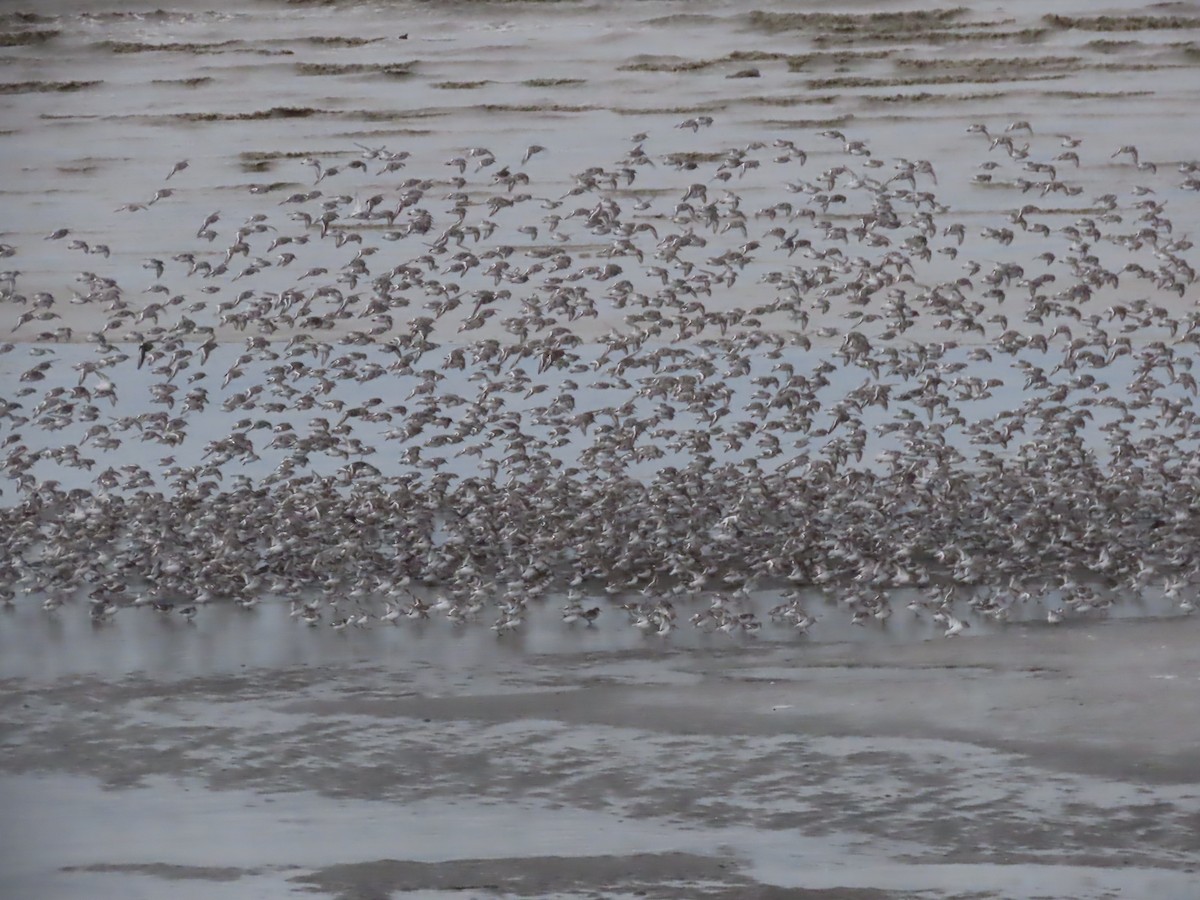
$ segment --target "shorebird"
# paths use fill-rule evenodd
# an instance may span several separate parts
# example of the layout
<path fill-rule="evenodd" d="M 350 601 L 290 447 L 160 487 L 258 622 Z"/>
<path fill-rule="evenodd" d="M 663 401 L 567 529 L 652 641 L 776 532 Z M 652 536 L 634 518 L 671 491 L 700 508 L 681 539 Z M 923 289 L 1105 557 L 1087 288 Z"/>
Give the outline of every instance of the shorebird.
<path fill-rule="evenodd" d="M 1200 165 L 1157 169 L 1124 146 L 1135 167 L 1100 166 L 1017 121 L 998 136 L 975 124 L 997 155 L 962 137 L 982 177 L 975 191 L 1044 196 L 958 213 L 946 184 L 954 168 L 898 155 L 864 122 L 801 137 L 706 132 L 712 118 L 701 115 L 570 166 L 570 178 L 503 165 L 489 148 L 472 147 L 445 161 L 373 147 L 352 148 L 353 163 L 307 157 L 320 188 L 264 184 L 175 237 L 164 229 L 152 252 L 115 246 L 110 268 L 79 273 L 60 296 L 17 269 L 0 275 L 0 307 L 18 329 L 5 349 L 13 376 L 0 404 L 6 558 L 0 584 L 67 606 L 84 586 L 99 622 L 136 597 L 255 604 L 260 596 L 295 597 L 292 618 L 341 630 L 407 618 L 517 630 L 568 591 L 563 622 L 592 624 L 603 605 L 584 608 L 585 596 L 610 595 L 637 631 L 667 637 L 683 616 L 699 630 L 749 636 L 771 627 L 809 633 L 825 603 L 868 632 L 887 626 L 896 597 L 958 637 L 978 615 L 1002 623 L 1011 610 L 1062 591 L 1046 618 L 1107 608 L 1117 585 L 1163 594 L 1184 613 L 1196 566 L 1174 496 L 1200 481 L 1189 460 L 1200 426 L 1192 406 L 1200 317 L 1184 304 L 1197 281 L 1183 200 L 1200 192 Z M 76 239 L 38 252 L 102 267 L 101 246 Z M 76 307 L 99 322 L 86 340 L 51 318 Z M 120 262 L 142 258 L 155 285 L 118 285 Z M 759 584 L 797 591 L 766 614 Z M 136 209 L 165 224 L 167 188 Z M 809 157 L 796 148 L 807 139 L 826 149 Z M 528 145 L 521 166 L 544 148 Z"/>

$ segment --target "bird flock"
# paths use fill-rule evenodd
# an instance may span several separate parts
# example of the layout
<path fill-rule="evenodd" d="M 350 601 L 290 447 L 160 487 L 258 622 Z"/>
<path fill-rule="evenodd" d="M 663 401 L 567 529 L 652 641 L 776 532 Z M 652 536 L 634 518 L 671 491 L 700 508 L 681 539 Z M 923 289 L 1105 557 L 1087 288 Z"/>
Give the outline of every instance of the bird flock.
<path fill-rule="evenodd" d="M 1200 162 L 1151 162 L 1133 146 L 1103 147 L 1021 123 L 966 126 L 951 153 L 974 166 L 967 184 L 939 184 L 939 161 L 893 156 L 866 137 L 829 129 L 721 146 L 709 117 L 627 141 L 614 159 L 559 177 L 541 175 L 557 152 L 536 144 L 509 157 L 479 145 L 438 161 L 382 145 L 287 161 L 289 182 L 245 185 L 246 214 L 215 210 L 181 232 L 177 252 L 138 260 L 149 286 L 122 284 L 104 268 L 137 253 L 119 246 L 122 216 L 156 216 L 189 193 L 189 161 L 179 161 L 145 199 L 120 206 L 104 239 L 63 226 L 43 237 L 78 274 L 69 296 L 24 288 L 20 247 L 1 243 L 0 313 L 7 324 L 0 430 L 3 601 L 83 609 L 99 625 L 136 606 L 189 622 L 209 603 L 290 602 L 295 621 L 340 630 L 435 618 L 514 632 L 535 608 L 560 609 L 565 628 L 616 620 L 661 637 L 682 626 L 740 635 L 778 627 L 804 634 L 829 615 L 884 629 L 891 614 L 925 617 L 956 636 L 976 617 L 1065 619 L 1150 596 L 1190 613 L 1200 578 L 1200 423 L 1194 410 L 1200 319 L 1188 235 L 1200 185 Z M 72 316 L 101 323 L 91 334 L 72 326 Z"/>

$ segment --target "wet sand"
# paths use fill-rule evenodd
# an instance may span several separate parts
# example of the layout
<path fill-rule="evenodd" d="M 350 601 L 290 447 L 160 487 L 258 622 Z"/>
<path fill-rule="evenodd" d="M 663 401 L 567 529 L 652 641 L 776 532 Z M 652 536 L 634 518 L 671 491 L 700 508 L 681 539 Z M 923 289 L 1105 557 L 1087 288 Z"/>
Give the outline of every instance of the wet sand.
<path fill-rule="evenodd" d="M 1195 846 L 1200 827 L 1199 624 L 1193 619 L 974 626 L 969 637 L 943 641 L 929 625 L 849 643 L 850 624 L 829 637 L 734 641 L 692 636 L 648 641 L 626 628 L 617 642 L 558 628 L 497 640 L 486 628 L 464 640 L 384 631 L 337 634 L 284 622 L 264 638 L 268 604 L 246 626 L 211 609 L 164 632 L 150 610 L 127 610 L 95 632 L 81 610 L 62 630 L 34 604 L 0 621 L 0 898 L 451 898 L 456 897 L 652 898 L 1149 897 L 1188 900 L 1200 895 Z M 978 5 L 889 18 L 875 2 L 793 17 L 792 5 L 527 3 L 395 4 L 391 19 L 366 3 L 213 5 L 181 15 L 134 2 L 101 11 L 63 0 L 0 19 L 5 74 L 0 92 L 0 199 L 21 213 L 0 224 L 0 239 L 19 246 L 22 291 L 53 291 L 76 343 L 105 320 L 97 309 L 67 305 L 80 270 L 94 269 L 138 291 L 151 282 L 144 260 L 200 248 L 195 228 L 215 209 L 229 226 L 314 186 L 306 155 L 343 165 L 360 157 L 356 143 L 413 151 L 407 170 L 385 178 L 328 180 L 321 189 L 370 194 L 414 174 L 449 177 L 443 161 L 483 142 L 507 161 L 538 141 L 537 182 L 560 195 L 586 165 L 612 163 L 644 129 L 651 152 L 714 151 L 767 135 L 795 137 L 820 172 L 843 157 L 814 133 L 836 127 L 869 141 L 881 156 L 937 159 L 943 196 L 972 226 L 993 221 L 1029 197 L 968 181 L 989 151 L 964 125 L 1032 119 L 1040 151 L 1068 132 L 1084 141 L 1086 198 L 1119 177 L 1153 185 L 1182 226 L 1193 221 L 1197 194 L 1178 191 L 1174 165 L 1195 156 L 1199 8 L 1183 2 L 1097 13 L 1085 3 Z M 1136 176 L 1108 154 L 1135 138 L 1162 173 Z M 737 180 L 748 210 L 778 199 L 777 176 Z M 42 240 L 67 225 L 76 239 L 111 244 L 111 259 Z M 192 160 L 153 210 L 115 211 L 148 200 L 176 161 Z M 21 309 L 9 305 L 0 317 L 6 341 L 36 341 L 36 324 L 9 334 Z M 247 335 L 220 324 L 217 361 L 239 349 Z M 624 318 L 611 312 L 575 327 L 592 340 Z M 24 346 L 0 365 L 6 388 L 28 364 Z M 697 113 L 718 120 L 699 138 L 674 126 Z M 198 292 L 176 266 L 171 291 Z M 1088 207 L 1065 206 L 1054 215 L 1094 215 Z M 1030 255 L 1019 243 L 994 259 Z M 567 246 L 586 259 L 596 246 Z"/>
<path fill-rule="evenodd" d="M 460 664 L 399 658 L 244 670 L 208 676 L 77 676 L 38 682 L 12 678 L 3 683 L 0 806 L 6 811 L 0 895 L 25 898 L 176 897 L 725 897 L 1195 897 L 1200 885 L 1193 840 L 1200 817 L 1200 717 L 1182 715 L 1200 691 L 1200 622 L 1186 621 L 1010 628 L 1004 635 L 888 646 L 806 645 L 527 654 Z"/>

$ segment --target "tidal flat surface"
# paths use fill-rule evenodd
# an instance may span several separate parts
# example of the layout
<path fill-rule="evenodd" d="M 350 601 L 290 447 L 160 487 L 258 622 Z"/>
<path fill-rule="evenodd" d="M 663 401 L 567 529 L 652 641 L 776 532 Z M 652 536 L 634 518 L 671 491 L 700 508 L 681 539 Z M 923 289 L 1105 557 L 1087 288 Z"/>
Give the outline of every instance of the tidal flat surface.
<path fill-rule="evenodd" d="M 1200 810 L 1197 589 L 1195 236 L 1200 220 L 1200 4 L 970 3 L 932 7 L 650 2 L 100 3 L 51 0 L 0 9 L 0 544 L 0 896 L 28 898 L 589 898 L 1198 897 Z M 560 619 L 596 608 L 595 625 Z"/>
<path fill-rule="evenodd" d="M 13 897 L 399 897 L 1032 897 L 1193 896 L 1200 882 L 1192 839 L 1200 813 L 1194 746 L 1200 735 L 1196 718 L 1177 714 L 1200 692 L 1197 624 L 1191 621 L 1100 624 L 1062 629 L 1015 627 L 1002 636 L 884 646 L 741 647 L 499 655 L 470 661 L 383 656 L 361 661 L 243 668 L 224 674 L 73 676 L 44 681 L 12 677 L 3 683 L 0 799 L 6 812 L 0 891 Z"/>

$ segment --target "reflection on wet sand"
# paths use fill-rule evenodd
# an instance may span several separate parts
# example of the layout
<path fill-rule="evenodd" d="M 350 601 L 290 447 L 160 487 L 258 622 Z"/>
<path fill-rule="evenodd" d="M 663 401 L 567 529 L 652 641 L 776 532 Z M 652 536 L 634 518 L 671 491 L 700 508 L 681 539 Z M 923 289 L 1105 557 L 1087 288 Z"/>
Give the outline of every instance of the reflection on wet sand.
<path fill-rule="evenodd" d="M 373 646 L 368 663 L 327 655 L 323 664 L 236 668 L 226 674 L 158 674 L 5 681 L 3 808 L 28 811 L 0 849 L 0 890 L 24 896 L 91 897 L 167 890 L 181 896 L 290 895 L 314 890 L 324 896 L 455 890 L 479 895 L 733 897 L 785 889 L 962 895 L 1102 897 L 1127 892 L 1186 898 L 1198 882 L 1188 823 L 1196 816 L 1195 719 L 1176 714 L 1200 678 L 1194 620 L 1030 629 L 969 641 L 797 647 L 763 645 L 597 652 L 567 646 L 556 652 L 429 659 Z"/>

